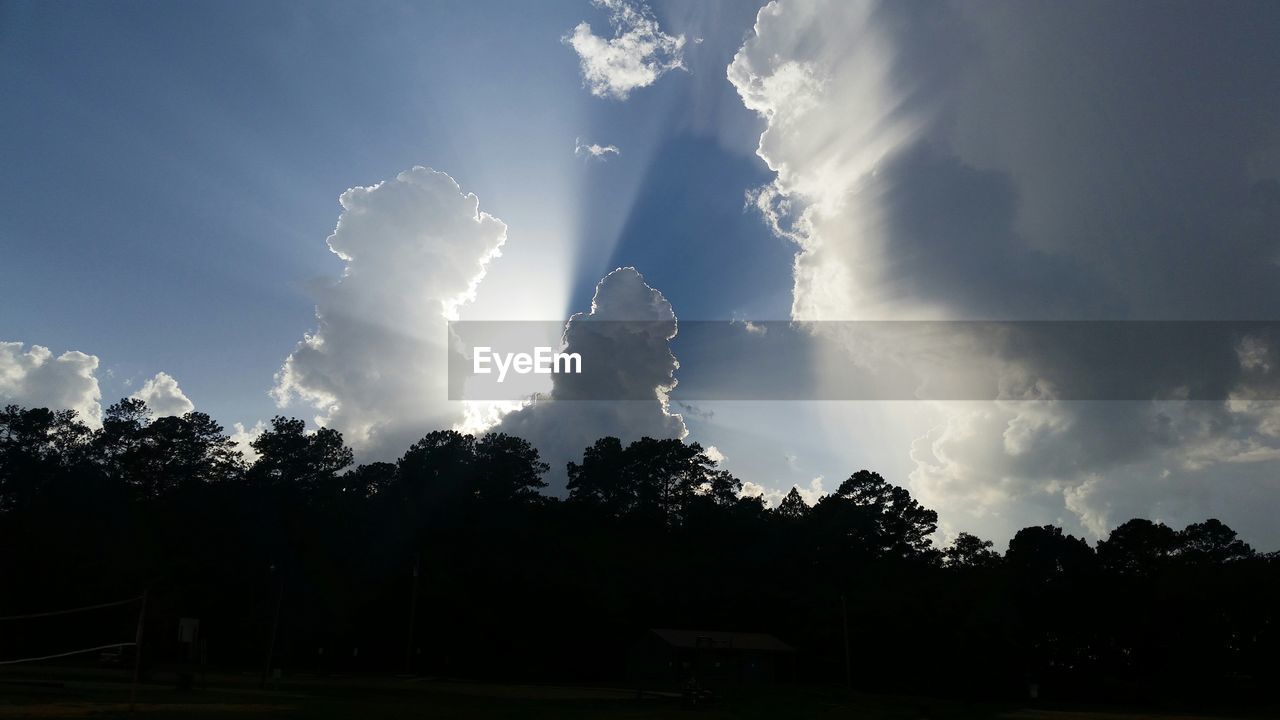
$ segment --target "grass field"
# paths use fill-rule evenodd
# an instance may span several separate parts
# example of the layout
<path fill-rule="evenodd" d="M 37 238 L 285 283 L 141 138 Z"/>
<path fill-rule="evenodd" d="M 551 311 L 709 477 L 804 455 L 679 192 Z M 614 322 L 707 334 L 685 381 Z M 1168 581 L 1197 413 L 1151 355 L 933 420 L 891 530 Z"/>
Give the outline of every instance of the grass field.
<path fill-rule="evenodd" d="M 849 718 L 899 720 L 1001 718 L 1007 720 L 1185 720 L 1232 717 L 1251 718 L 1274 717 L 1268 714 L 1220 715 L 1151 714 L 1138 711 L 977 704 L 895 696 L 851 694 L 836 690 L 795 687 L 735 691 L 721 695 L 709 706 L 689 707 L 675 694 L 648 695 L 638 699 L 634 690 L 626 688 L 475 683 L 437 679 L 372 677 L 289 678 L 263 690 L 252 675 L 217 674 L 196 682 L 196 689 L 178 690 L 174 684 L 146 683 L 139 686 L 134 716 L 151 720 L 175 718 L 212 719 L 363 718 L 557 719 L 734 718 Z M 28 667 L 0 672 L 0 718 L 128 718 L 130 687 L 121 673 Z"/>

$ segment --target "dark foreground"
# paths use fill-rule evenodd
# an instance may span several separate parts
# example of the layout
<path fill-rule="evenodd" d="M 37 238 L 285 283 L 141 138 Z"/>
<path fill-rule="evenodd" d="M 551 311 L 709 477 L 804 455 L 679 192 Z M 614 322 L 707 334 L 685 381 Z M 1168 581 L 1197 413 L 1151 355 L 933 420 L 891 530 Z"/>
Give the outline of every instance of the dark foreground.
<path fill-rule="evenodd" d="M 139 686 L 134 717 L 162 720 L 168 718 L 602 718 L 775 718 L 960 719 L 1001 718 L 1009 720 L 1150 720 L 1278 717 L 1280 707 L 1246 712 L 1171 711 L 1121 707 L 1026 704 L 987 704 L 914 697 L 849 693 L 836 689 L 798 686 L 755 690 L 745 689 L 723 694 L 706 706 L 690 707 L 677 693 L 638 694 L 626 687 L 490 684 L 439 679 L 360 676 L 286 679 L 261 690 L 252 674 L 219 674 L 196 679 L 194 688 L 180 691 L 172 683 L 148 682 Z M 130 684 L 118 672 L 56 668 L 27 667 L 0 673 L 0 718 L 129 718 Z"/>

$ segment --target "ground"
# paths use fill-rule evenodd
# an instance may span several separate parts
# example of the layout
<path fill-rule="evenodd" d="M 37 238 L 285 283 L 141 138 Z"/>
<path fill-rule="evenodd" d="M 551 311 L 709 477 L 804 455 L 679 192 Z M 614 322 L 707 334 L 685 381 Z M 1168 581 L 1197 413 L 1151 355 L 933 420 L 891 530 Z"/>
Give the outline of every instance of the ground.
<path fill-rule="evenodd" d="M 687 707 L 677 694 L 651 695 L 638 699 L 633 688 L 478 683 L 439 679 L 358 676 L 290 678 L 261 690 L 254 675 L 222 673 L 196 679 L 194 690 L 180 690 L 172 683 L 147 682 L 139 686 L 134 716 L 148 720 L 175 718 L 213 719 L 364 718 L 374 719 L 425 718 L 599 719 L 704 718 L 710 720 L 782 718 L 861 718 L 869 720 L 976 720 L 980 718 L 1007 720 L 1198 720 L 1270 717 L 1265 712 L 1224 715 L 1151 714 L 1133 710 L 978 704 L 908 697 L 852 694 L 834 689 L 794 687 L 746 690 L 723 694 L 707 707 Z M 25 667 L 0 671 L 0 718 L 121 718 L 129 716 L 130 685 L 120 672 Z"/>

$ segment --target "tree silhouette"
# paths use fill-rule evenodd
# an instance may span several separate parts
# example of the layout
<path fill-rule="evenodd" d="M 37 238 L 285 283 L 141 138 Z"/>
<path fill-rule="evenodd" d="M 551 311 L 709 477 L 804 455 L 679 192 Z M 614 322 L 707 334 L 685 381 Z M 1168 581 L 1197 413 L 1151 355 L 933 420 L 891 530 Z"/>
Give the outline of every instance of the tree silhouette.
<path fill-rule="evenodd" d="M 304 421 L 276 416 L 271 422 L 271 427 L 260 434 L 250 445 L 260 455 L 247 474 L 251 481 L 263 486 L 288 489 L 305 494 L 315 493 L 332 483 L 338 472 L 353 463 L 353 452 L 343 444 L 341 433 L 329 428 L 320 428 L 312 433 L 306 433 Z"/>
<path fill-rule="evenodd" d="M 1141 518 L 1122 523 L 1094 548 L 1053 525 L 1018 530 L 1002 558 L 989 542 L 963 532 L 941 552 L 933 547 L 938 515 L 878 474 L 861 469 L 810 508 L 794 486 L 772 511 L 696 444 L 674 439 L 599 439 L 568 465 L 567 499 L 560 501 L 543 483 L 547 467 L 532 444 L 514 436 L 429 432 L 393 462 L 371 462 L 355 467 L 339 433 L 280 416 L 252 444 L 259 458 L 247 466 L 222 428 L 201 412 L 155 419 L 142 401 L 124 400 L 107 408 L 100 430 L 89 430 L 72 412 L 10 406 L 0 411 L 0 549 L 0 605 L 8 611 L 87 605 L 154 587 L 149 623 L 172 627 L 179 617 L 201 617 L 211 635 L 210 663 L 236 668 L 261 662 L 262 641 L 277 602 L 281 603 L 278 651 L 284 667 L 317 670 L 318 648 L 340 648 L 325 671 L 403 670 L 408 640 L 413 671 L 449 676 L 619 681 L 636 635 L 651 627 L 759 629 L 776 633 L 798 649 L 796 673 L 809 681 L 845 682 L 845 616 L 853 682 L 864 689 L 998 696 L 1037 681 L 1048 697 L 1080 699 L 1261 697 L 1262 679 L 1280 670 L 1280 555 L 1257 553 L 1218 519 L 1191 524 L 1181 531 Z M 924 663 L 921 656 L 944 651 L 965 658 L 961 664 Z M 145 650 L 160 661 L 176 661 L 171 644 L 156 643 Z M 418 618 L 413 637 L 406 638 L 407 612 Z M 21 649 L 3 636 L 0 654 Z M 74 642 L 71 632 L 48 642 Z"/>
<path fill-rule="evenodd" d="M 397 481 L 398 471 L 396 464 L 384 462 L 376 462 L 367 464 L 363 464 L 343 474 L 340 480 L 342 493 L 347 496 L 367 500 L 387 491 Z"/>
<path fill-rule="evenodd" d="M 569 501 L 602 509 L 618 517 L 629 516 L 668 526 L 677 526 L 684 521 L 693 504 L 704 501 L 727 506 L 737 502 L 741 483 L 729 473 L 715 469 L 716 464 L 697 443 L 687 444 L 678 439 L 658 439 L 644 437 L 623 448 L 618 438 L 603 438 L 585 450 L 582 464 L 568 463 Z"/>
<path fill-rule="evenodd" d="M 635 502 L 635 488 L 627 481 L 625 469 L 627 461 L 621 441 L 615 437 L 603 437 L 584 450 L 582 464 L 569 462 L 567 468 L 569 501 L 589 506 L 615 517 L 623 515 L 633 507 Z"/>
<path fill-rule="evenodd" d="M 68 475 L 86 458 L 84 445 L 91 436 L 90 429 L 78 421 L 75 412 L 70 410 L 56 412 L 43 408 L 24 409 L 10 404 L 0 414 L 0 510 L 11 511 L 29 507 L 43 492 Z"/>
<path fill-rule="evenodd" d="M 891 485 L 877 473 L 861 469 L 843 482 L 835 493 L 824 497 L 812 508 L 812 519 L 821 528 L 828 549 L 837 549 L 850 557 L 869 558 L 933 558 L 931 534 L 937 529 L 937 513 L 924 508 L 903 488 Z"/>
<path fill-rule="evenodd" d="M 1092 567 L 1094 560 L 1094 552 L 1084 540 L 1063 533 L 1061 527 L 1047 525 L 1020 529 L 1011 540 L 1005 556 L 1006 561 L 1012 569 L 1035 582 L 1046 583 L 1078 575 Z"/>
<path fill-rule="evenodd" d="M 474 463 L 476 470 L 473 495 L 478 501 L 492 503 L 507 503 L 536 502 L 542 498 L 538 491 L 547 485 L 541 478 L 549 470 L 549 466 L 540 460 L 538 451 L 524 439 L 499 433 L 484 435 L 474 446 Z"/>
<path fill-rule="evenodd" d="M 1179 534 L 1179 554 L 1189 561 L 1215 564 L 1242 560 L 1253 556 L 1254 552 L 1250 546 L 1237 538 L 1237 533 L 1216 519 L 1209 519 L 1203 522 L 1190 525 Z"/>
<path fill-rule="evenodd" d="M 413 444 L 397 463 L 398 471 L 398 492 L 405 501 L 424 508 L 458 503 L 469 494 L 474 475 L 475 438 L 451 430 L 432 432 Z"/>
<path fill-rule="evenodd" d="M 951 545 L 943 550 L 943 557 L 948 566 L 958 568 L 989 568 L 998 565 L 1001 559 L 999 554 L 992 550 L 993 542 L 984 540 L 972 534 L 961 532 L 956 538 Z"/>
<path fill-rule="evenodd" d="M 1179 534 L 1162 523 L 1157 523 L 1144 519 L 1132 519 L 1115 528 L 1106 539 L 1097 544 L 1097 554 L 1099 561 L 1105 569 L 1118 574 L 1137 574 L 1153 572 L 1164 566 L 1179 550 L 1180 542 Z"/>
<path fill-rule="evenodd" d="M 790 521 L 801 521 L 809 515 L 810 508 L 794 485 L 788 493 L 774 510 L 775 516 Z"/>

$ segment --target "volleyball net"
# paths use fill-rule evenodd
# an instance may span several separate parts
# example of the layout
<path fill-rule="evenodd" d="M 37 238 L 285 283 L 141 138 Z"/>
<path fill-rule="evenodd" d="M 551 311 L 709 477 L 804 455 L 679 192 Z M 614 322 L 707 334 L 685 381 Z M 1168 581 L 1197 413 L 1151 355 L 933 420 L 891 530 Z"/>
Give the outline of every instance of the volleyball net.
<path fill-rule="evenodd" d="M 126 653 L 135 652 L 139 641 L 145 609 L 145 594 L 118 600 L 69 608 L 0 615 L 0 666 L 32 663 L 99 654 L 99 659 L 106 663 L 123 662 Z"/>

